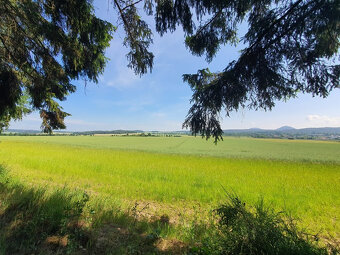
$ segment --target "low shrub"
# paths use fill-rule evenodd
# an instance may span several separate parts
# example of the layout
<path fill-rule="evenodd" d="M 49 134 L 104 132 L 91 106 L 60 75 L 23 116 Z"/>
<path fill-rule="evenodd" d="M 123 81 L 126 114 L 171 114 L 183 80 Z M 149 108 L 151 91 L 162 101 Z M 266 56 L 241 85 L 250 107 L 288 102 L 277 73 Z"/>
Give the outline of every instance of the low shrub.
<path fill-rule="evenodd" d="M 318 239 L 316 235 L 310 235 L 303 232 L 297 228 L 295 221 L 282 212 L 276 212 L 270 207 L 265 205 L 262 198 L 255 206 L 248 206 L 235 195 L 229 195 L 227 202 L 214 211 L 217 221 L 214 229 L 209 237 L 204 239 L 200 245 L 191 249 L 191 253 L 196 254 L 219 254 L 238 255 L 243 254 L 252 255 L 268 254 L 283 255 L 291 254 L 302 255 L 315 255 L 338 254 L 335 248 L 331 249 L 321 248 L 318 244 Z"/>

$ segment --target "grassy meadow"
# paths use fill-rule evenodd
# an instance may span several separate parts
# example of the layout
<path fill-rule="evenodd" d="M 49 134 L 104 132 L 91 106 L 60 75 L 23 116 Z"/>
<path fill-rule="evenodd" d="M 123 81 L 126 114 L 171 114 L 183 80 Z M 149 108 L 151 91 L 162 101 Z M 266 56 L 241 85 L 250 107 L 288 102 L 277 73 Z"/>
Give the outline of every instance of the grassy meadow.
<path fill-rule="evenodd" d="M 235 193 L 248 203 L 253 203 L 261 197 L 269 204 L 279 211 L 284 210 L 299 220 L 299 225 L 310 231 L 340 238 L 340 142 L 236 138 L 227 138 L 216 145 L 200 138 L 188 137 L 156 137 L 80 136 L 48 137 L 44 136 L 4 137 L 0 138 L 0 163 L 8 169 L 11 175 L 26 184 L 51 189 L 64 186 L 87 191 L 94 201 L 102 201 L 108 207 L 118 204 L 125 208 L 131 208 L 136 202 L 142 205 L 148 204 L 145 214 L 169 215 L 170 222 L 177 223 L 183 218 L 190 220 L 197 210 L 210 211 L 226 199 L 226 191 Z"/>
<path fill-rule="evenodd" d="M 52 144 L 57 144 L 76 147 L 84 147 L 96 149 L 105 149 L 139 151 L 184 155 L 207 156 L 230 158 L 253 158 L 269 160 L 328 162 L 340 163 L 340 143 L 328 141 L 300 140 L 268 139 L 260 139 L 240 137 L 225 137 L 223 142 L 219 142 L 217 146 L 211 141 L 207 141 L 198 137 L 183 136 L 181 137 L 163 137 L 109 136 L 76 136 L 72 137 L 68 136 L 13 136 L 9 137 L 3 136 L 0 141 L 22 142 Z"/>

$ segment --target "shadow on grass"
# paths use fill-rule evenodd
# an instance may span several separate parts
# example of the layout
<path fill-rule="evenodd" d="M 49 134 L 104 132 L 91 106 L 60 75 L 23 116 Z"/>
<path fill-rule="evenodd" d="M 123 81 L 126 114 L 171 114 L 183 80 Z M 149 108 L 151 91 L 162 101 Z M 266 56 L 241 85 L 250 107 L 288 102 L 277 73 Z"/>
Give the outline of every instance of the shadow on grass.
<path fill-rule="evenodd" d="M 164 238 L 174 229 L 169 223 L 168 216 L 163 216 L 152 221 L 148 220 L 142 220 L 139 216 L 141 210 L 137 208 L 137 204 L 129 212 L 123 211 L 117 206 L 106 210 L 101 200 L 96 203 L 89 203 L 89 197 L 86 193 L 78 191 L 72 191 L 65 188 L 53 189 L 28 187 L 9 177 L 5 168 L 0 165 L 0 254 L 74 254 L 78 255 L 87 254 L 195 254 L 199 255 L 224 254 L 276 254 L 317 255 L 338 254 L 339 250 L 335 247 L 320 247 L 317 240 L 312 240 L 298 229 L 294 221 L 287 221 L 280 213 L 276 213 L 271 207 L 266 207 L 262 200 L 254 206 L 248 206 L 235 195 L 230 195 L 226 203 L 216 210 L 212 222 L 208 223 L 199 218 L 187 228 L 183 227 L 182 237 L 186 235 L 187 244 L 175 239 Z"/>
<path fill-rule="evenodd" d="M 86 193 L 72 191 L 62 188 L 52 192 L 42 188 L 29 188 L 10 178 L 4 168 L 0 164 L 0 254 L 175 254 L 183 253 L 186 248 L 180 241 L 170 241 L 160 238 L 160 234 L 164 229 L 169 228 L 169 224 L 161 219 L 153 222 L 142 222 L 132 215 L 117 211 L 94 212 L 88 205 L 89 197 Z"/>

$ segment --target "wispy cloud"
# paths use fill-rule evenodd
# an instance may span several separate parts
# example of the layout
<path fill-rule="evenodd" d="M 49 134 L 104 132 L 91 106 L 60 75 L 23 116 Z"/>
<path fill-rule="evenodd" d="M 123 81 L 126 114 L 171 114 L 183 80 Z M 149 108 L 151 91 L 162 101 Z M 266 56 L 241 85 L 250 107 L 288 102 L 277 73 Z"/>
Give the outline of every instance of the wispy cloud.
<path fill-rule="evenodd" d="M 28 129 L 39 130 L 41 125 L 42 120 L 37 112 L 35 112 L 26 116 L 21 120 L 14 121 L 14 120 L 10 122 L 10 128 L 13 129 Z"/>
<path fill-rule="evenodd" d="M 164 118 L 166 115 L 166 113 L 162 112 L 157 112 L 150 114 L 153 116 L 151 117 L 160 118 Z"/>
<path fill-rule="evenodd" d="M 111 126 L 110 123 L 103 122 L 99 122 L 89 121 L 81 119 L 75 119 L 71 117 L 69 117 L 65 119 L 65 123 L 67 127 L 67 130 L 72 131 L 79 131 L 98 130 L 106 130 L 110 129 Z"/>
<path fill-rule="evenodd" d="M 116 69 L 117 71 L 117 76 L 110 80 L 106 82 L 106 85 L 112 87 L 119 88 L 123 88 L 128 87 L 134 84 L 140 80 L 140 77 L 134 74 L 134 72 L 130 69 L 126 67 L 122 66 L 121 66 Z"/>
<path fill-rule="evenodd" d="M 95 122 L 90 122 L 78 119 L 65 119 L 65 123 L 67 124 L 76 125 L 96 126 L 101 123 Z"/>
<path fill-rule="evenodd" d="M 109 61 L 104 73 L 105 79 L 102 79 L 101 82 L 108 86 L 120 89 L 125 88 L 130 86 L 140 79 L 140 77 L 136 75 L 131 69 L 127 67 L 128 63 L 126 56 L 128 49 L 122 45 L 124 40 L 119 36 L 119 32 L 116 32 L 114 38 L 110 43 L 110 47 L 107 49 L 106 54 L 110 61 Z"/>
<path fill-rule="evenodd" d="M 38 114 L 34 114 L 36 115 L 29 115 L 23 118 L 26 119 L 24 120 L 35 122 L 40 122 L 42 121 Z"/>
<path fill-rule="evenodd" d="M 313 123 L 313 125 L 324 126 L 328 125 L 329 126 L 340 126 L 340 117 L 336 116 L 337 117 L 333 117 L 325 115 L 321 115 L 313 114 L 314 115 L 309 115 L 307 116 L 307 120 Z"/>
<path fill-rule="evenodd" d="M 150 98 L 146 98 L 140 97 L 142 98 L 134 98 L 133 100 L 129 99 L 116 101 L 114 100 L 96 100 L 92 102 L 98 107 L 109 109 L 113 109 L 119 111 L 130 111 L 134 112 L 138 111 L 145 110 L 145 108 L 154 104 L 154 100 Z"/>

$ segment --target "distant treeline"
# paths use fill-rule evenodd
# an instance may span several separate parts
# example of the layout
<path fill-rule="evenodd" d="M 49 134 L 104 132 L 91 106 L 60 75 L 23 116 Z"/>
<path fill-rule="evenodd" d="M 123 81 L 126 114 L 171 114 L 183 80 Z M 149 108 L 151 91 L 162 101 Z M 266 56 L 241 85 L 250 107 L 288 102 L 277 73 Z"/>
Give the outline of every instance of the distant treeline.
<path fill-rule="evenodd" d="M 298 129 L 291 128 L 287 129 L 268 130 L 260 129 L 256 129 L 234 130 L 224 130 L 224 136 L 245 136 L 257 138 L 267 138 L 290 139 L 319 139 L 336 140 L 340 140 L 340 128 L 310 128 Z"/>
<path fill-rule="evenodd" d="M 284 139 L 296 139 L 315 140 L 339 140 L 340 142 L 340 135 L 322 134 L 309 135 L 305 135 L 301 134 L 302 135 L 296 135 L 281 133 L 282 134 L 268 133 L 245 133 L 247 134 L 241 133 L 235 133 L 231 134 L 224 134 L 224 136 L 240 137 L 244 137 L 263 138 Z"/>
<path fill-rule="evenodd" d="M 77 135 L 86 135 L 103 134 L 131 134 L 142 133 L 145 131 L 139 130 L 116 130 L 106 131 L 102 131 L 98 130 L 100 131 L 92 131 L 76 132 L 72 132 L 72 134 Z"/>
<path fill-rule="evenodd" d="M 50 134 L 44 133 L 33 133 L 17 132 L 3 132 L 5 133 L 0 133 L 0 136 L 71 136 L 74 134 L 70 133 L 54 133 Z"/>
<path fill-rule="evenodd" d="M 312 128 L 296 129 L 286 126 L 275 130 L 257 129 L 259 128 L 247 129 L 224 130 L 224 136 L 244 137 L 263 138 L 290 139 L 329 140 L 340 140 L 340 128 L 332 128 L 328 127 L 324 128 Z M 153 137 L 157 136 L 168 137 L 179 137 L 183 135 L 192 135 L 190 131 L 154 131 L 132 130 L 122 130 L 100 131 L 102 130 L 95 131 L 73 132 L 67 132 L 59 131 L 52 134 L 45 134 L 40 131 L 34 130 L 9 130 L 0 134 L 0 135 L 15 136 L 48 136 L 52 135 L 57 136 L 79 136 L 110 135 L 130 136 Z"/>
<path fill-rule="evenodd" d="M 122 130 L 120 131 L 117 130 L 113 131 L 101 131 L 95 132 L 97 131 L 83 132 L 71 132 L 67 133 L 59 132 L 48 134 L 36 131 L 37 132 L 8 132 L 0 133 L 0 136 L 92 136 L 96 135 L 119 136 L 142 137 L 181 137 L 181 134 L 177 133 L 171 133 L 155 132 L 155 133 L 139 131 L 137 133 L 137 130 L 131 131 Z"/>
<path fill-rule="evenodd" d="M 160 132 L 154 133 L 152 133 L 148 132 L 150 133 L 146 133 L 130 134 L 124 134 L 121 136 L 127 136 L 134 137 L 138 136 L 143 137 L 181 137 L 181 135 L 174 133 L 169 134 L 167 133 L 158 133 Z"/>

